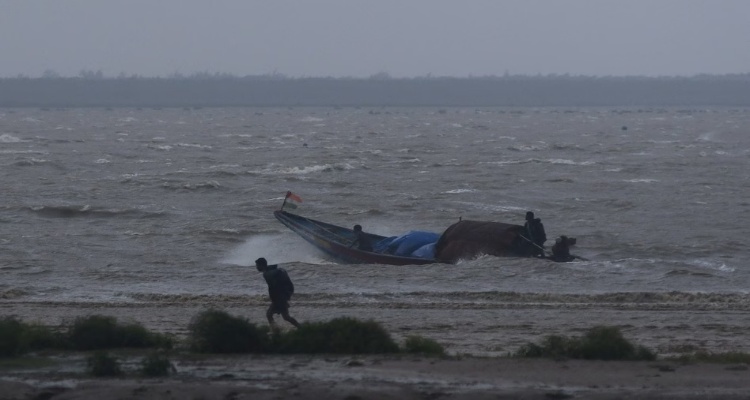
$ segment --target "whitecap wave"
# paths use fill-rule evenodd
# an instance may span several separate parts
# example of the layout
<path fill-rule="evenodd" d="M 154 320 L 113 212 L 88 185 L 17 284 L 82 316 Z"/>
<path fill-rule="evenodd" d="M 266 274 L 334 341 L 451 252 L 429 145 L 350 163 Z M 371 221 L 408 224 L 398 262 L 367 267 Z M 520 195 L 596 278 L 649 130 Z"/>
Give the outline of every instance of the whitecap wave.
<path fill-rule="evenodd" d="M 656 179 L 644 178 L 640 178 L 638 179 L 634 179 L 624 180 L 625 182 L 634 183 L 654 183 L 659 181 Z"/>
<path fill-rule="evenodd" d="M 412 159 L 408 159 L 404 160 L 396 161 L 396 163 L 420 163 L 421 161 L 422 160 L 418 158 L 414 158 Z"/>
<path fill-rule="evenodd" d="M 316 165 L 301 167 L 289 167 L 271 168 L 255 171 L 251 171 L 252 173 L 256 173 L 264 175 L 300 175 L 323 172 L 338 171 L 355 169 L 355 167 L 347 163 L 340 163 L 338 164 L 330 164 Z"/>
<path fill-rule="evenodd" d="M 212 149 L 213 147 L 209 145 L 205 145 L 189 143 L 177 143 L 176 146 L 181 147 L 195 148 L 204 149 Z"/>
<path fill-rule="evenodd" d="M 9 134 L 1 134 L 0 137 L 0 143 L 18 143 L 23 142 L 25 141 L 17 137 L 13 136 Z"/>
<path fill-rule="evenodd" d="M 711 132 L 707 132 L 700 135 L 699 136 L 696 140 L 698 141 L 705 142 L 715 141 L 715 138 L 718 132 L 712 131 Z"/>
<path fill-rule="evenodd" d="M 15 162 L 14 165 L 19 166 L 32 166 L 47 163 L 49 162 L 49 160 L 43 159 L 34 158 L 30 158 L 28 159 L 20 160 Z"/>
<path fill-rule="evenodd" d="M 39 154 L 46 155 L 50 153 L 46 151 L 32 150 L 0 150 L 0 154 Z"/>
<path fill-rule="evenodd" d="M 576 165 L 581 165 L 583 166 L 596 164 L 592 161 L 581 161 L 579 162 L 571 160 L 565 159 L 548 159 L 546 160 L 539 160 L 540 162 L 544 162 L 552 164 Z"/>
<path fill-rule="evenodd" d="M 454 194 L 467 193 L 476 192 L 476 189 L 452 189 L 454 190 L 449 190 L 443 193 L 450 194 Z"/>
<path fill-rule="evenodd" d="M 530 163 L 543 163 L 561 165 L 570 165 L 585 166 L 597 164 L 592 161 L 576 161 L 565 159 L 541 159 L 529 158 L 531 159 L 517 160 L 505 160 L 499 161 L 481 162 L 478 164 L 503 165 L 521 164 Z"/>
<path fill-rule="evenodd" d="M 514 146 L 508 146 L 507 149 L 511 151 L 517 151 L 521 152 L 532 151 L 538 151 L 547 149 L 547 145 L 518 145 Z"/>

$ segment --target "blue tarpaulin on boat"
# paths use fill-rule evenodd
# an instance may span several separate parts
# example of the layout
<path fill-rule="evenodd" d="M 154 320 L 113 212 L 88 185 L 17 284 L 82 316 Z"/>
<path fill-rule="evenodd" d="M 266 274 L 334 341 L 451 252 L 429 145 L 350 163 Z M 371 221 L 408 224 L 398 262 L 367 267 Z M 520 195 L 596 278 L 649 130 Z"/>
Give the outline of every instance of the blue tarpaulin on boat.
<path fill-rule="evenodd" d="M 374 251 L 378 252 L 391 254 L 399 256 L 410 256 L 424 258 L 434 258 L 434 246 L 441 234 L 423 231 L 411 231 L 403 235 L 387 238 L 377 242 L 374 246 Z M 420 248 L 432 244 L 432 251 L 428 247 L 423 250 Z M 420 249 L 418 253 L 423 255 L 414 255 Z"/>
<path fill-rule="evenodd" d="M 436 243 L 434 242 L 425 245 L 412 252 L 411 256 L 420 258 L 429 259 L 435 259 L 435 253 Z"/>

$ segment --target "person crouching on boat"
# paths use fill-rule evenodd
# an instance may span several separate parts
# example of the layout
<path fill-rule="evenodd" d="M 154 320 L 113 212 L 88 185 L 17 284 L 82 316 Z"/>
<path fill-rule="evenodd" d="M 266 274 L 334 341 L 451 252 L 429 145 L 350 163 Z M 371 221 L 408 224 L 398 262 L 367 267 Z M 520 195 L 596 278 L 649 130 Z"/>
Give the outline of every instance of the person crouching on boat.
<path fill-rule="evenodd" d="M 563 235 L 556 239 L 555 244 L 551 247 L 552 255 L 550 258 L 554 261 L 559 262 L 568 262 L 573 260 L 577 257 L 570 254 L 570 247 L 576 244 L 577 241 L 576 238 L 570 238 L 564 235 Z"/>
<path fill-rule="evenodd" d="M 363 232 L 361 225 L 357 224 L 352 228 L 355 234 L 355 238 L 354 242 L 350 246 L 350 248 L 356 246 L 360 250 L 371 252 L 373 251 L 373 247 L 371 243 L 369 238 L 365 232 Z"/>
<path fill-rule="evenodd" d="M 299 327 L 299 323 L 294 318 L 289 315 L 289 301 L 294 291 L 294 286 L 286 271 L 276 265 L 268 265 L 266 258 L 258 258 L 255 262 L 257 270 L 262 273 L 267 284 L 271 303 L 266 313 L 267 318 L 270 325 L 275 326 L 273 315 L 280 314 L 282 318 L 296 327 Z"/>

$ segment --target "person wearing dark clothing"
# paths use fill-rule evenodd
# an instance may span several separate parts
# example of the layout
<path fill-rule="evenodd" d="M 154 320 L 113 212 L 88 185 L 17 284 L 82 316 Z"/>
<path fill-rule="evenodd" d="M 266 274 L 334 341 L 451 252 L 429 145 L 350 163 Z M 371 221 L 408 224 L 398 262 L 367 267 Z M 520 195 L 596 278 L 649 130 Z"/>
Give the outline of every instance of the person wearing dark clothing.
<path fill-rule="evenodd" d="M 575 245 L 577 241 L 576 238 L 569 238 L 564 235 L 555 240 L 555 244 L 551 247 L 552 255 L 551 260 L 558 262 L 568 262 L 574 260 L 576 257 L 570 254 L 570 246 Z"/>
<path fill-rule="evenodd" d="M 294 286 L 286 271 L 276 265 L 268 265 L 266 258 L 258 258 L 255 262 L 257 270 L 263 273 L 263 276 L 268 286 L 269 295 L 271 300 L 271 304 L 266 313 L 269 324 L 274 325 L 273 314 L 280 314 L 282 318 L 298 328 L 299 324 L 294 318 L 289 315 L 289 301 L 294 291 Z"/>
<path fill-rule="evenodd" d="M 372 243 L 366 233 L 363 232 L 361 225 L 355 225 L 353 228 L 354 234 L 355 232 L 356 237 L 354 241 L 350 246 L 351 247 L 357 246 L 358 250 L 369 251 L 373 251 Z"/>
<path fill-rule="evenodd" d="M 546 241 L 546 234 L 540 218 L 535 218 L 534 213 L 530 211 L 526 213 L 526 221 L 524 228 L 525 237 L 530 241 L 532 254 L 536 256 L 544 256 L 544 244 Z"/>

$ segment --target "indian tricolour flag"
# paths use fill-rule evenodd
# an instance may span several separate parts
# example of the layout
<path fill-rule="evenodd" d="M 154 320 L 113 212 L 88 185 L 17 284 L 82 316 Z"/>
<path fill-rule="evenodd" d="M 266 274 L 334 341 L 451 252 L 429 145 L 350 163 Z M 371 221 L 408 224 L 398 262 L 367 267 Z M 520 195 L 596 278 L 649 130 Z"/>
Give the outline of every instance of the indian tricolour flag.
<path fill-rule="evenodd" d="M 292 209 L 296 209 L 297 208 L 297 204 L 295 203 L 300 203 L 303 201 L 302 200 L 299 196 L 295 194 L 290 191 L 288 191 L 286 195 L 285 200 L 284 202 L 286 206 Z"/>

